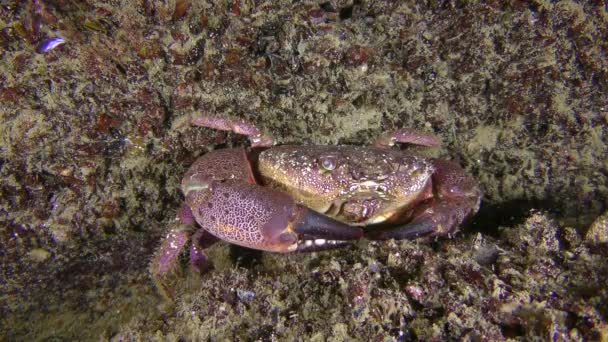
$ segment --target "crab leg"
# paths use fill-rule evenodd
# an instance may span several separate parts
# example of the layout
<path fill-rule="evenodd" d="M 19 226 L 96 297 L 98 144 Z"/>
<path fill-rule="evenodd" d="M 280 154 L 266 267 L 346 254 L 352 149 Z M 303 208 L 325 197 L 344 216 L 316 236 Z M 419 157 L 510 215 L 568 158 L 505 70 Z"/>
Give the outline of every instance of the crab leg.
<path fill-rule="evenodd" d="M 183 249 L 189 240 L 192 233 L 192 226 L 196 223 L 189 208 L 183 205 L 178 211 L 177 216 L 168 233 L 163 240 L 160 247 L 151 262 L 149 267 L 152 278 L 160 292 L 167 298 L 173 298 L 170 288 L 165 282 L 166 275 L 176 271 L 177 261 Z"/>
<path fill-rule="evenodd" d="M 198 273 L 202 273 L 211 267 L 211 264 L 207 255 L 204 250 L 208 248 L 218 241 L 220 241 L 216 237 L 206 231 L 201 229 L 194 234 L 192 238 L 192 244 L 190 248 L 189 256 L 190 264 L 190 268 L 194 271 Z"/>
<path fill-rule="evenodd" d="M 191 233 L 189 229 L 178 224 L 171 229 L 162 242 L 159 251 L 153 260 L 150 266 L 150 270 L 153 276 L 164 275 L 173 271 L 176 264 L 176 260 L 178 259 L 180 254 L 190 237 Z"/>
<path fill-rule="evenodd" d="M 436 137 L 431 134 L 424 133 L 410 129 L 406 128 L 402 128 L 394 131 L 387 132 L 382 135 L 374 141 L 373 146 L 386 148 L 394 146 L 396 142 L 402 143 L 406 143 L 430 147 L 438 146 L 440 142 Z"/>
<path fill-rule="evenodd" d="M 454 162 L 437 159 L 432 159 L 436 170 L 432 178 L 434 197 L 418 205 L 412 214 L 413 219 L 408 223 L 404 225 L 382 230 L 373 230 L 369 232 L 367 237 L 373 240 L 400 239 L 410 239 L 420 237 L 448 236 L 456 231 L 460 225 L 479 209 L 481 191 L 472 177 L 467 176 L 460 166 Z"/>
<path fill-rule="evenodd" d="M 235 133 L 245 135 L 249 137 L 252 147 L 268 147 L 273 145 L 274 141 L 272 137 L 264 133 L 252 124 L 242 119 L 220 117 L 204 115 L 193 116 L 190 123 L 193 125 L 216 129 L 220 130 L 231 131 Z"/>

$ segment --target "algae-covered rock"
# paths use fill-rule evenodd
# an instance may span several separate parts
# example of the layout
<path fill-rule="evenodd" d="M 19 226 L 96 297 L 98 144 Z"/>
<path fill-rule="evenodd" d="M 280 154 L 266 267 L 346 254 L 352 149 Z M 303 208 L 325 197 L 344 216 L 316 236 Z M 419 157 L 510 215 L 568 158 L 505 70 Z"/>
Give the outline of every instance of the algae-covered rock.
<path fill-rule="evenodd" d="M 606 243 L 608 96 L 608 9 L 599 1 L 307 1 L 90 1 L 7 0 L 0 7 L 0 334 L 0 340 L 319 340 L 606 340 L 608 309 Z M 442 147 L 420 153 L 456 161 L 480 182 L 485 192 L 480 213 L 451 240 L 363 242 L 345 249 L 306 255 L 279 255 L 251 252 L 217 243 L 209 252 L 215 268 L 199 277 L 184 271 L 177 275 L 176 301 L 163 303 L 147 273 L 148 264 L 180 205 L 179 180 L 195 159 L 211 149 L 247 145 L 245 138 L 185 124 L 194 112 L 245 118 L 272 134 L 280 144 L 367 144 L 384 131 L 406 126 L 434 134 L 442 140 Z"/>
<path fill-rule="evenodd" d="M 585 235 L 585 240 L 589 243 L 593 245 L 604 244 L 608 243 L 608 212 L 606 212 L 599 216 L 591 225 L 587 231 Z"/>

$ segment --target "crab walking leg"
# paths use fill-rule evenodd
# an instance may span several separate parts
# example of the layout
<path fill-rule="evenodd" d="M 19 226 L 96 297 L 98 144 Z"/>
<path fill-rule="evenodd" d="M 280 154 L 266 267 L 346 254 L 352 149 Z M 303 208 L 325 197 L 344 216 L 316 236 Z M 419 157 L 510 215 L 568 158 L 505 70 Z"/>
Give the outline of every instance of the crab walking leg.
<path fill-rule="evenodd" d="M 413 219 L 407 224 L 389 229 L 370 231 L 367 237 L 373 240 L 400 239 L 410 239 L 420 237 L 447 236 L 455 232 L 462 223 L 479 210 L 482 193 L 474 179 L 466 175 L 463 169 L 455 162 L 437 159 L 433 159 L 433 164 L 436 170 L 432 178 L 434 197 L 420 204 L 412 213 Z"/>
<path fill-rule="evenodd" d="M 191 230 L 181 225 L 173 226 L 162 242 L 158 252 L 150 266 L 152 274 L 156 276 L 162 276 L 175 270 L 176 262 L 185 245 L 189 240 L 191 234 Z"/>
<path fill-rule="evenodd" d="M 175 272 L 179 269 L 177 268 L 179 257 L 183 248 L 188 241 L 191 234 L 189 230 L 185 230 L 183 226 L 172 227 L 160 246 L 157 253 L 152 260 L 149 267 L 150 273 L 153 281 L 160 294 L 166 299 L 171 300 L 174 296 L 173 288 L 168 281 L 167 275 Z"/>
<path fill-rule="evenodd" d="M 196 224 L 195 219 L 190 209 L 184 205 L 178 211 L 176 221 L 171 227 L 168 233 L 163 240 L 157 252 L 150 265 L 150 271 L 154 282 L 162 295 L 166 298 L 170 299 L 174 297 L 171 288 L 167 283 L 167 275 L 179 269 L 179 258 L 189 240 L 192 241 L 190 249 L 190 268 L 199 274 L 208 269 L 211 265 L 204 250 L 214 244 L 218 239 L 203 230 L 199 230 L 193 234 L 192 233 Z"/>
<path fill-rule="evenodd" d="M 169 287 L 164 281 L 167 275 L 177 270 L 178 260 L 181 253 L 190 238 L 195 221 L 189 208 L 183 205 L 179 210 L 175 221 L 172 225 L 160 246 L 150 265 L 150 272 L 155 283 L 161 294 L 167 298 L 173 297 Z"/>
<path fill-rule="evenodd" d="M 188 207 L 183 205 L 177 212 L 177 216 L 168 233 L 162 242 L 157 254 L 150 265 L 152 274 L 155 275 L 164 275 L 174 270 L 179 255 L 192 234 L 193 226 L 196 222 L 192 213 Z"/>
<path fill-rule="evenodd" d="M 423 146 L 432 147 L 440 145 L 440 141 L 436 137 L 431 134 L 424 133 L 411 129 L 406 128 L 402 128 L 397 130 L 387 132 L 383 134 L 374 141 L 373 146 L 386 148 L 394 146 L 396 142 L 401 143 L 406 143 Z"/>
<path fill-rule="evenodd" d="M 268 147 L 273 145 L 274 141 L 272 137 L 263 133 L 263 132 L 252 124 L 242 119 L 234 118 L 228 118 L 204 115 L 199 115 L 192 117 L 190 124 L 214 129 L 229 131 L 248 136 L 253 147 Z"/>
<path fill-rule="evenodd" d="M 189 255 L 190 265 L 190 269 L 197 273 L 202 273 L 207 270 L 212 266 L 207 255 L 204 250 L 208 248 L 218 241 L 216 237 L 202 229 L 200 229 L 193 235 Z"/>

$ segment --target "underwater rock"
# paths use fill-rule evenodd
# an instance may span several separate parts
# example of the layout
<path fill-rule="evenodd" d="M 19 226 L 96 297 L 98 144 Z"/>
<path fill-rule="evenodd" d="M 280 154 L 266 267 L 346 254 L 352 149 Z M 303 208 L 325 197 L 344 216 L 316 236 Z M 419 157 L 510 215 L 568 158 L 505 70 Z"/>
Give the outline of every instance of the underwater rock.
<path fill-rule="evenodd" d="M 592 245 L 595 245 L 608 243 L 608 211 L 598 217 L 591 225 L 587 231 L 585 235 L 585 241 Z"/>

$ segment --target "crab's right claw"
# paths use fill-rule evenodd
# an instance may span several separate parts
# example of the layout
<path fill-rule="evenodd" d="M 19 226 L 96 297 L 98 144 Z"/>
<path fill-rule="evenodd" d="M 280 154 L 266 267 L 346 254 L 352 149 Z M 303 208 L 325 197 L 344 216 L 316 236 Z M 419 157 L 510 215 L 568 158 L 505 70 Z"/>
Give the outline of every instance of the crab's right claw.
<path fill-rule="evenodd" d="M 349 243 L 362 237 L 363 233 L 361 229 L 337 221 L 296 203 L 289 195 L 277 190 L 237 180 L 212 181 L 188 182 L 184 188 L 186 200 L 200 226 L 218 238 L 242 246 L 260 250 L 278 252 L 313 251 L 330 249 Z"/>

